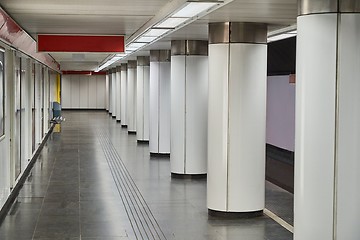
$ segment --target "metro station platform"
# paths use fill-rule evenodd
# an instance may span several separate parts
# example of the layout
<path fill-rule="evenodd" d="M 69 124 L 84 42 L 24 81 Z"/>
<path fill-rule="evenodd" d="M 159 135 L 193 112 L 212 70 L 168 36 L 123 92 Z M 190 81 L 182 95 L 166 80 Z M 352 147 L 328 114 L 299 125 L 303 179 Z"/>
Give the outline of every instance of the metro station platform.
<path fill-rule="evenodd" d="M 270 183 L 266 182 L 266 213 L 261 217 L 245 219 L 224 219 L 209 216 L 206 201 L 206 179 L 171 179 L 169 157 L 150 157 L 147 144 L 138 144 L 135 135 L 131 135 L 104 111 L 64 111 L 63 115 L 67 120 L 61 124 L 61 133 L 53 132 L 38 158 L 19 195 L 0 227 L 0 239 L 7 240 L 51 239 L 92 240 L 148 239 L 191 240 L 289 240 L 294 238 L 291 232 L 269 217 L 269 213 L 276 215 L 271 217 L 284 219 L 286 225 L 293 225 L 293 195 Z"/>

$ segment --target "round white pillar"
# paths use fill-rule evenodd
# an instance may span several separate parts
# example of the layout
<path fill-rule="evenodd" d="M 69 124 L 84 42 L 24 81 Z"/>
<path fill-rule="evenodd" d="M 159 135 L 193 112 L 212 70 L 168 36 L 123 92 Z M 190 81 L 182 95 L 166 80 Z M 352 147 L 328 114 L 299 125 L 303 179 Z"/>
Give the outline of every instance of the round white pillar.
<path fill-rule="evenodd" d="M 121 126 L 126 128 L 127 126 L 127 65 L 126 63 L 122 63 L 121 66 L 121 106 Z"/>
<path fill-rule="evenodd" d="M 235 216 L 254 216 L 261 215 L 264 208 L 265 199 L 265 143 L 266 109 L 267 42 L 267 25 L 258 23 L 209 23 L 209 95 L 208 130 L 208 174 L 207 195 L 209 214 L 217 214 Z"/>
<path fill-rule="evenodd" d="M 296 109 L 295 170 L 294 207 L 294 240 L 332 239 L 343 240 L 352 240 L 359 239 L 360 233 L 358 218 L 360 211 L 360 163 L 359 159 L 360 153 L 359 145 L 360 141 L 360 82 L 358 78 L 360 74 L 360 6 L 356 0 L 344 1 L 329 0 L 325 1 L 317 1 L 301 0 L 300 5 L 300 13 L 297 23 Z"/>
<path fill-rule="evenodd" d="M 170 160 L 172 177 L 206 177 L 207 169 L 207 120 L 208 108 L 207 104 L 208 100 L 208 41 L 181 40 L 171 41 L 172 48 L 171 51 L 171 127 L 171 155 Z"/>
<path fill-rule="evenodd" d="M 121 122 L 121 68 L 122 67 L 118 66 L 116 68 L 116 120 L 117 122 Z"/>
<path fill-rule="evenodd" d="M 112 70 L 110 68 L 107 73 L 108 77 L 108 81 L 109 85 L 108 84 L 109 89 L 108 94 L 109 112 L 110 115 L 112 115 L 113 106 L 112 105 L 112 81 L 111 76 L 112 78 L 112 72 L 111 74 Z"/>
<path fill-rule="evenodd" d="M 105 79 L 105 103 L 106 109 L 109 113 L 109 76 L 108 72 L 106 72 Z"/>
<path fill-rule="evenodd" d="M 111 69 L 111 94 L 112 110 L 112 118 L 116 118 L 116 84 L 116 68 L 112 68 L 114 69 Z"/>
<path fill-rule="evenodd" d="M 171 75 L 170 50 L 150 50 L 150 87 L 149 85 L 150 92 L 150 129 L 149 144 L 150 154 L 170 154 L 170 81 Z"/>
<path fill-rule="evenodd" d="M 129 62 L 128 60 L 127 81 L 127 89 L 128 87 L 127 96 L 127 117 L 128 133 L 131 134 L 136 134 L 136 101 L 137 75 L 136 77 L 137 69 L 137 61 L 131 60 Z"/>
<path fill-rule="evenodd" d="M 149 140 L 149 98 L 150 68 L 150 57 L 146 57 L 140 56 L 142 57 L 137 57 L 137 99 L 136 104 L 137 102 L 137 109 L 136 107 L 137 112 L 136 117 L 137 117 L 136 126 L 137 142 L 148 142 Z"/>

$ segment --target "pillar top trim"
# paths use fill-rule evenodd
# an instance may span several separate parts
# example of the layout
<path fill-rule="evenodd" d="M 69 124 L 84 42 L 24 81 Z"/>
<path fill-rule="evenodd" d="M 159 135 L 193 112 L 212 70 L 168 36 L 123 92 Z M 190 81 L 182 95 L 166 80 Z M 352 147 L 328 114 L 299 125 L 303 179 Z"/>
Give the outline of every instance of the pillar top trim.
<path fill-rule="evenodd" d="M 150 50 L 150 62 L 170 62 L 171 60 L 171 51 L 169 50 Z"/>
<path fill-rule="evenodd" d="M 116 72 L 120 72 L 121 70 L 121 66 L 116 66 Z"/>
<path fill-rule="evenodd" d="M 127 63 L 122 63 L 121 66 L 121 71 L 126 71 L 127 69 Z"/>
<path fill-rule="evenodd" d="M 267 24 L 261 23 L 254 23 L 232 22 L 223 22 L 219 23 L 209 23 L 209 44 L 226 43 L 248 43 L 267 44 Z"/>
<path fill-rule="evenodd" d="M 135 69 L 137 66 L 137 61 L 135 60 L 129 60 L 127 66 L 128 69 Z"/>
<path fill-rule="evenodd" d="M 137 65 L 140 66 L 149 66 L 150 64 L 150 56 L 138 56 L 137 59 Z"/>
<path fill-rule="evenodd" d="M 360 13 L 360 2 L 357 0 L 339 0 L 341 1 L 335 0 L 299 0 L 298 3 L 298 14 L 299 16 L 304 15 L 314 14 L 331 13 Z"/>
<path fill-rule="evenodd" d="M 172 40 L 171 43 L 171 54 L 172 56 L 181 55 L 190 55 L 207 56 L 208 54 L 208 41 L 204 40 Z"/>

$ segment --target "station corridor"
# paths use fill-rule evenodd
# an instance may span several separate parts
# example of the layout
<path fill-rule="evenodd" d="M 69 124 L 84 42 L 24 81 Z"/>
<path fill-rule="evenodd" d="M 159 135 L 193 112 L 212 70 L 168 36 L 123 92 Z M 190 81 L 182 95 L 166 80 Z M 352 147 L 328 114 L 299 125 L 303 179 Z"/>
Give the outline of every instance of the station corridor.
<path fill-rule="evenodd" d="M 249 219 L 225 219 L 209 217 L 206 205 L 206 180 L 177 179 L 171 178 L 169 157 L 150 157 L 147 144 L 138 144 L 135 135 L 131 135 L 104 111 L 63 111 L 66 121 L 61 124 L 61 133 L 53 132 L 41 153 L 17 198 L 0 228 L 0 240 L 52 239 L 91 240 L 145 239 L 214 240 L 291 240 L 293 234 L 265 215 L 261 217 Z M 266 183 L 266 207 L 292 225 L 293 195 L 271 184 Z"/>

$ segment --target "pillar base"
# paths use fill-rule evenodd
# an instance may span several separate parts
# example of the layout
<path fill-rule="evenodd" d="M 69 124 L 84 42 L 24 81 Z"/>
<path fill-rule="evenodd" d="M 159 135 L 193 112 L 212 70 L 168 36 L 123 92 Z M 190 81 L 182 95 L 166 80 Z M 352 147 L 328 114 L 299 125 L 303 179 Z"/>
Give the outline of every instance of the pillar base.
<path fill-rule="evenodd" d="M 116 118 L 116 116 L 112 116 L 112 118 Z"/>
<path fill-rule="evenodd" d="M 127 128 L 129 126 L 125 125 L 121 125 L 122 128 Z"/>
<path fill-rule="evenodd" d="M 171 177 L 173 178 L 180 179 L 205 179 L 207 178 L 207 174 L 183 174 L 175 173 L 171 173 Z"/>
<path fill-rule="evenodd" d="M 136 131 L 128 131 L 128 134 L 131 135 L 136 135 Z"/>
<path fill-rule="evenodd" d="M 224 212 L 216 210 L 208 209 L 208 215 L 212 217 L 221 218 L 231 219 L 246 218 L 251 218 L 263 216 L 263 210 L 256 211 L 250 212 Z"/>
<path fill-rule="evenodd" d="M 154 153 L 150 152 L 150 156 L 157 157 L 170 157 L 170 153 Z"/>
<path fill-rule="evenodd" d="M 116 120 L 117 123 L 120 123 L 122 121 L 120 120 Z"/>
<path fill-rule="evenodd" d="M 149 140 L 137 140 L 137 143 L 140 144 L 149 144 Z"/>
<path fill-rule="evenodd" d="M 112 112 L 108 111 L 109 115 L 112 115 Z"/>

